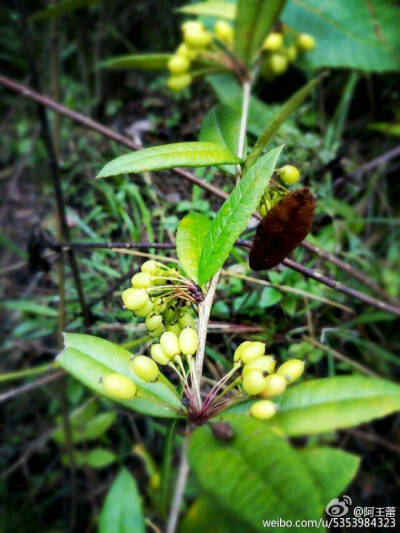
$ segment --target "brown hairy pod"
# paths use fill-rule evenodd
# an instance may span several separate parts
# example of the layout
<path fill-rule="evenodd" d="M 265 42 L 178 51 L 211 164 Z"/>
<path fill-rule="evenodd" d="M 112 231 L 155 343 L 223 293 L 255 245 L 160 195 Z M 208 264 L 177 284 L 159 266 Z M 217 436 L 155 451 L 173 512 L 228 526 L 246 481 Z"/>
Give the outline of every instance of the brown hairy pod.
<path fill-rule="evenodd" d="M 315 205 L 315 200 L 308 188 L 302 188 L 290 192 L 273 207 L 262 220 L 257 228 L 255 238 L 250 253 L 249 259 L 250 267 L 256 271 L 273 268 L 277 265 L 301 243 L 310 231 L 313 220 Z"/>

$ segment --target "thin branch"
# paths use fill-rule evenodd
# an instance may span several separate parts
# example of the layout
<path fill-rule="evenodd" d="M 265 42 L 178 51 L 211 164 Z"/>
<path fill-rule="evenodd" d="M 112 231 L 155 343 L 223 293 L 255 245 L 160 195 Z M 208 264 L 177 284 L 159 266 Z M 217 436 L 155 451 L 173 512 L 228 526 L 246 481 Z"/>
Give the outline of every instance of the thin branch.
<path fill-rule="evenodd" d="M 312 344 L 316 347 L 330 354 L 338 360 L 344 362 L 353 367 L 363 374 L 373 377 L 380 377 L 378 374 L 361 364 L 349 358 L 343 354 L 332 348 L 308 336 L 304 336 L 304 339 Z"/>
<path fill-rule="evenodd" d="M 345 294 L 377 308 L 400 316 L 400 307 L 377 299 L 371 296 L 365 294 L 321 273 L 309 268 L 303 266 L 290 258 L 286 258 L 281 263 L 295 270 L 337 291 Z M 103 248 L 110 249 L 114 251 L 121 251 L 139 248 L 175 249 L 175 245 L 171 243 L 150 243 L 146 242 L 138 243 L 113 243 L 109 242 L 97 243 L 71 242 L 65 243 L 53 243 L 52 248 L 58 249 L 70 246 L 77 249 L 82 248 Z M 247 240 L 237 240 L 236 245 L 247 248 L 251 248 L 251 241 Z M 320 300 L 333 305 L 329 300 L 305 292 L 304 296 Z M 300 290 L 291 288 L 291 291 L 283 285 L 282 290 L 289 292 L 295 292 L 302 294 Z M 146 254 L 139 252 L 135 252 L 135 255 L 142 255 L 148 257 L 157 257 L 153 254 Z M 174 261 L 173 257 L 166 260 Z M 340 308 L 341 304 L 335 304 Z M 254 282 L 254 279 L 249 280 Z"/>
<path fill-rule="evenodd" d="M 65 371 L 61 370 L 61 371 L 53 373 L 49 375 L 43 377 L 33 382 L 11 389 L 0 395 L 0 403 L 1 403 L 15 397 L 33 390 L 59 378 L 65 375 Z"/>
<path fill-rule="evenodd" d="M 12 90 L 28 98 L 52 109 L 58 113 L 68 117 L 86 128 L 94 131 L 112 140 L 133 150 L 139 150 L 141 147 L 127 137 L 120 134 L 80 113 L 72 110 L 37 92 L 32 90 L 26 86 L 13 81 L 3 76 L 0 76 L 0 83 Z M 367 276 L 339 258 L 330 253 L 326 252 L 306 241 L 303 241 L 302 246 L 326 260 L 332 263 L 373 290 L 378 294 L 382 294 L 383 289 Z M 224 200 L 227 198 L 228 194 L 218 187 L 199 178 L 190 172 L 182 168 L 173 168 L 174 172 L 192 183 L 200 187 L 214 195 Z M 389 158 L 389 154 L 384 154 L 381 160 L 377 159 L 369 162 L 375 166 L 380 163 Z M 390 157 L 396 156 L 400 150 L 400 148 L 390 152 Z M 368 163 L 361 168 L 364 170 Z"/>

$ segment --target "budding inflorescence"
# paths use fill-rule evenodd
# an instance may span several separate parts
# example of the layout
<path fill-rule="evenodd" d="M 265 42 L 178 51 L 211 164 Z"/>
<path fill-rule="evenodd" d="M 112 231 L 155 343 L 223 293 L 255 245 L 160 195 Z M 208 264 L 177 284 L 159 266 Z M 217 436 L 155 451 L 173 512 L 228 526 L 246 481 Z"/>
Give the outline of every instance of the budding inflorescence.
<path fill-rule="evenodd" d="M 282 31 L 272 31 L 265 39 L 262 45 L 263 61 L 262 60 L 261 72 L 264 78 L 268 80 L 272 80 L 286 72 L 290 64 L 295 62 L 299 54 L 311 51 L 315 48 L 315 40 L 311 35 L 305 34 L 300 34 L 289 28 L 284 25 Z"/>
<path fill-rule="evenodd" d="M 160 337 L 164 331 L 172 331 L 178 336 L 183 328 L 196 325 L 191 304 L 200 302 L 202 298 L 202 293 L 199 287 L 183 276 L 177 269 L 168 267 L 158 262 L 151 260 L 143 264 L 140 272 L 136 273 L 131 280 L 131 287 L 122 292 L 123 305 L 137 316 L 145 319 L 145 326 L 152 337 Z"/>
<path fill-rule="evenodd" d="M 234 34 L 232 26 L 223 20 L 218 20 L 215 24 L 214 29 L 214 33 L 208 31 L 202 22 L 195 20 L 191 20 L 182 24 L 181 28 L 183 37 L 183 41 L 174 52 L 167 64 L 170 75 L 167 81 L 167 87 L 172 91 L 178 93 L 190 85 L 194 76 L 190 73 L 195 71 L 194 61 L 199 60 L 205 60 L 209 63 L 220 63 L 222 60 L 222 56 L 217 45 L 218 41 L 228 48 L 232 48 Z"/>
<path fill-rule="evenodd" d="M 288 164 L 275 170 L 276 174 L 274 175 L 280 178 L 281 182 L 276 179 L 271 180 L 270 184 L 266 188 L 258 206 L 258 212 L 264 218 L 267 214 L 288 192 L 287 186 L 292 186 L 299 182 L 300 178 L 300 171 L 293 165 Z"/>

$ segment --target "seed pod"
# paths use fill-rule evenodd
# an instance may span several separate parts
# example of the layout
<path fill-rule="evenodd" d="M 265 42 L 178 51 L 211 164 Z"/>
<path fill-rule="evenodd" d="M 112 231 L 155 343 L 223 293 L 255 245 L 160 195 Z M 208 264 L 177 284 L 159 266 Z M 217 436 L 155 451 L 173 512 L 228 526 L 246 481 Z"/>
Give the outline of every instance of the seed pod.
<path fill-rule="evenodd" d="M 252 370 L 246 374 L 243 378 L 242 386 L 245 391 L 249 394 L 254 396 L 259 394 L 265 389 L 266 385 L 266 378 L 261 370 Z"/>
<path fill-rule="evenodd" d="M 275 32 L 271 32 L 265 39 L 262 46 L 262 49 L 271 52 L 275 52 L 279 50 L 282 46 L 283 44 L 283 36 L 279 33 Z"/>
<path fill-rule="evenodd" d="M 304 361 L 297 359 L 291 359 L 281 365 L 277 370 L 277 374 L 284 376 L 288 383 L 291 383 L 298 379 L 304 372 L 305 365 Z"/>
<path fill-rule="evenodd" d="M 150 331 L 154 331 L 158 329 L 163 326 L 163 323 L 162 316 L 158 314 L 152 314 L 148 316 L 147 317 L 145 323 L 146 324 L 146 328 Z"/>
<path fill-rule="evenodd" d="M 170 359 L 164 352 L 160 344 L 152 344 L 150 350 L 152 359 L 157 363 L 161 365 L 168 365 L 170 361 Z"/>
<path fill-rule="evenodd" d="M 137 309 L 135 311 L 136 316 L 141 317 L 147 317 L 153 310 L 153 304 L 151 300 L 149 299 L 144 305 Z"/>
<path fill-rule="evenodd" d="M 164 352 L 167 357 L 172 358 L 176 355 L 179 355 L 180 351 L 178 338 L 176 334 L 172 332 L 167 331 L 162 334 L 160 340 L 160 344 Z"/>
<path fill-rule="evenodd" d="M 149 288 L 152 284 L 152 276 L 147 272 L 138 272 L 132 277 L 131 282 L 133 287 L 138 288 L 145 288 L 143 289 Z"/>
<path fill-rule="evenodd" d="M 123 291 L 122 295 L 122 299 L 124 304 L 126 308 L 130 310 L 134 310 L 138 309 L 148 302 L 149 296 L 145 289 L 130 288 Z"/>
<path fill-rule="evenodd" d="M 132 360 L 131 365 L 133 370 L 137 376 L 147 382 L 153 382 L 157 380 L 159 374 L 159 370 L 154 360 L 146 356 L 138 355 Z"/>
<path fill-rule="evenodd" d="M 303 188 L 290 192 L 275 205 L 266 215 L 257 228 L 256 235 L 250 253 L 249 260 L 251 268 L 257 271 L 265 269 L 270 269 L 277 265 L 301 243 L 307 235 L 311 229 L 313 218 L 315 205 L 315 201 L 308 188 Z"/>
<path fill-rule="evenodd" d="M 185 355 L 193 355 L 196 351 L 198 347 L 198 336 L 196 331 L 193 328 L 187 327 L 181 331 L 179 338 L 179 344 L 181 352 Z"/>
<path fill-rule="evenodd" d="M 219 422 L 211 424 L 211 429 L 214 436 L 219 439 L 225 441 L 231 441 L 235 435 L 234 431 L 231 425 L 227 422 Z"/>
<path fill-rule="evenodd" d="M 262 400 L 254 403 L 250 408 L 250 415 L 258 419 L 262 419 L 265 420 L 270 418 L 276 413 L 277 407 L 275 403 L 269 400 Z"/>
<path fill-rule="evenodd" d="M 112 398 L 120 400 L 129 400 L 135 397 L 137 391 L 137 387 L 135 383 L 130 379 L 122 374 L 116 373 L 110 373 L 103 377 L 103 384 L 105 393 Z"/>
<path fill-rule="evenodd" d="M 285 378 L 279 374 L 275 373 L 272 373 L 265 378 L 265 385 L 264 389 L 260 393 L 261 398 L 267 398 L 276 396 L 282 393 L 286 388 L 287 383 Z"/>
<path fill-rule="evenodd" d="M 274 356 L 270 355 L 265 355 L 267 356 L 262 356 L 257 358 L 244 366 L 242 372 L 242 377 L 252 370 L 260 370 L 264 372 L 272 373 L 274 370 L 276 364 L 276 360 Z"/>
<path fill-rule="evenodd" d="M 295 45 L 291 45 L 287 47 L 285 51 L 284 51 L 289 61 L 294 62 L 297 58 L 298 53 L 297 52 L 297 48 Z"/>

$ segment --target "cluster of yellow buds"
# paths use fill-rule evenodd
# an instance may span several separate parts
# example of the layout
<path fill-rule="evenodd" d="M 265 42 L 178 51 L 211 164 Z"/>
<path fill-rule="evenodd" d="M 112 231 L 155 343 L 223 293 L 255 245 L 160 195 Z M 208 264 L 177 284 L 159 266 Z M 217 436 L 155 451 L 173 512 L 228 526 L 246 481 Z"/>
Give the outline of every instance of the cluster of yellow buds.
<path fill-rule="evenodd" d="M 238 346 L 234 354 L 234 364 L 242 363 L 242 387 L 245 392 L 251 396 L 262 398 L 259 402 L 254 403 L 250 409 L 250 414 L 256 418 L 267 419 L 274 415 L 277 409 L 275 403 L 268 399 L 279 395 L 283 393 L 288 385 L 297 380 L 304 372 L 304 362 L 298 359 L 291 359 L 281 365 L 276 369 L 276 360 L 274 356 L 269 354 L 265 354 L 265 344 L 257 341 L 253 342 L 249 341 L 245 341 Z"/>
<path fill-rule="evenodd" d="M 193 283 L 182 276 L 177 269 L 168 267 L 156 261 L 149 260 L 142 265 L 141 272 L 136 273 L 131 280 L 131 287 L 123 291 L 122 296 L 123 303 L 126 308 L 134 312 L 136 316 L 144 318 L 147 330 L 152 337 L 159 337 L 165 331 L 169 331 L 179 335 L 182 329 L 188 326 L 192 327 L 196 324 L 189 304 L 193 300 L 190 292 L 193 288 Z"/>
<path fill-rule="evenodd" d="M 191 67 L 194 60 L 199 57 L 204 56 L 207 51 L 211 51 L 213 38 L 215 38 L 229 48 L 233 45 L 233 29 L 229 24 L 222 20 L 218 20 L 215 24 L 214 29 L 214 34 L 207 30 L 202 22 L 193 20 L 186 22 L 182 25 L 183 42 L 178 47 L 175 52 L 168 61 L 167 67 L 170 73 L 167 83 L 167 87 L 174 92 L 179 92 L 189 86 L 192 81 L 192 76 L 190 72 Z"/>
<path fill-rule="evenodd" d="M 296 61 L 298 55 L 315 49 L 315 40 L 311 35 L 303 33 L 297 34 L 295 38 L 290 34 L 288 38 L 289 42 L 285 43 L 285 32 L 272 31 L 265 39 L 262 46 L 262 51 L 264 55 L 261 71 L 263 75 L 267 80 L 271 80 L 285 73 L 292 62 Z"/>
<path fill-rule="evenodd" d="M 283 197 L 287 193 L 287 189 L 279 184 L 274 182 L 274 183 L 266 188 L 258 207 L 258 211 L 261 216 L 265 217 L 268 211 L 274 207 Z M 290 165 L 285 165 L 275 171 L 284 184 L 288 186 L 295 185 L 300 179 L 300 173 L 297 167 Z"/>

